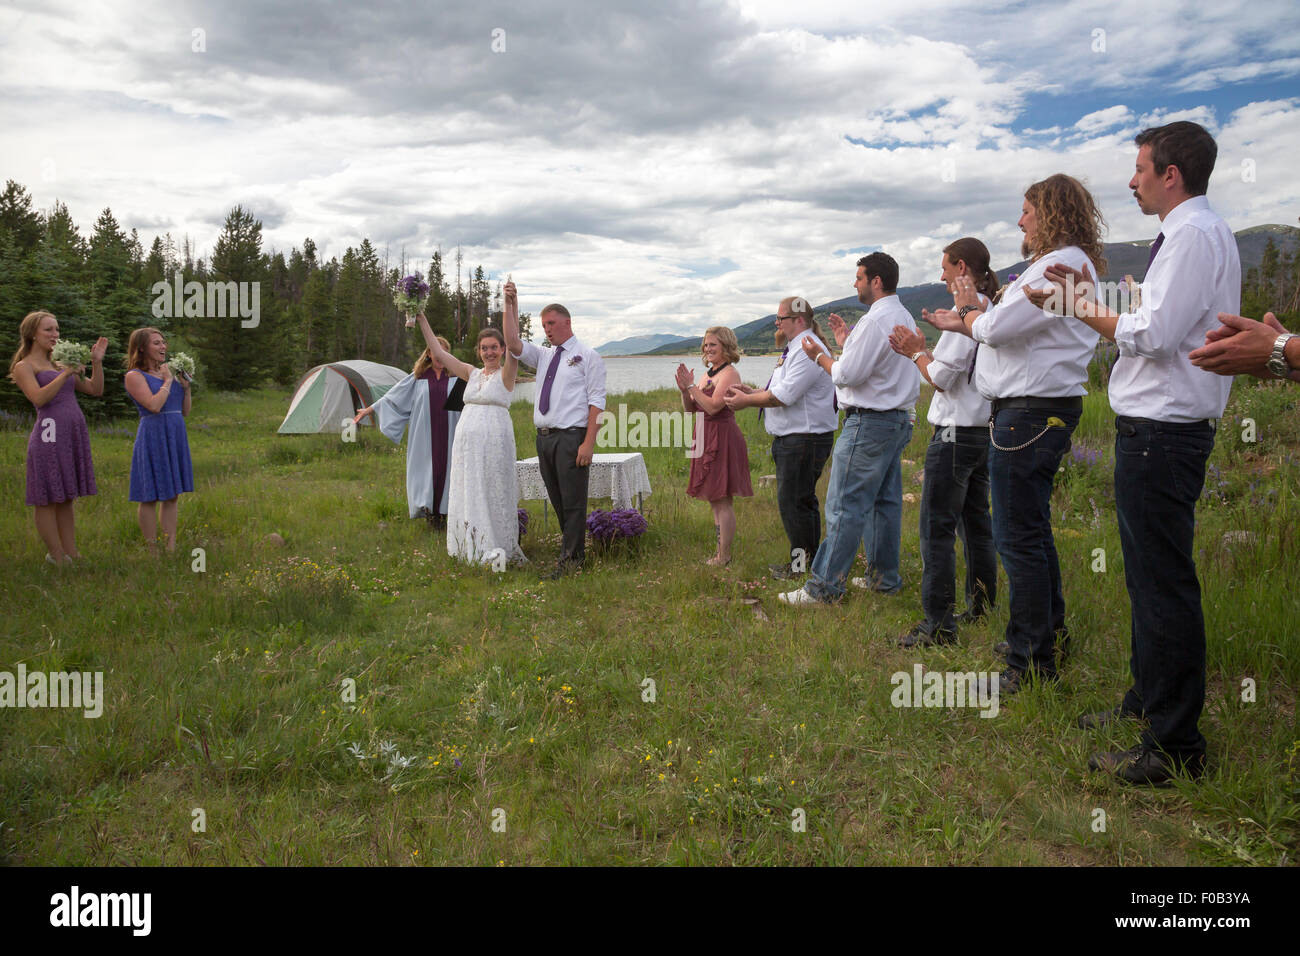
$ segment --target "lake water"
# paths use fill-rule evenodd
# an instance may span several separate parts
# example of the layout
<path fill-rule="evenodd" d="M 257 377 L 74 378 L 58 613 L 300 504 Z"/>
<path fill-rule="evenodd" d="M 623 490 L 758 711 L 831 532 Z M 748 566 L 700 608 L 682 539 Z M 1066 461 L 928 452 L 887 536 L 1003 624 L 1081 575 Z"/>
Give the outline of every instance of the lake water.
<path fill-rule="evenodd" d="M 704 368 L 702 360 L 698 355 L 686 356 L 661 356 L 605 358 L 607 386 L 607 395 L 616 395 L 627 392 L 648 391 L 664 388 L 675 388 L 675 369 L 683 361 L 697 378 Z M 761 388 L 765 385 L 776 365 L 779 354 L 756 356 L 745 355 L 736 366 L 744 382 Z M 514 391 L 513 402 L 526 401 L 532 403 L 536 382 L 518 384 Z"/>

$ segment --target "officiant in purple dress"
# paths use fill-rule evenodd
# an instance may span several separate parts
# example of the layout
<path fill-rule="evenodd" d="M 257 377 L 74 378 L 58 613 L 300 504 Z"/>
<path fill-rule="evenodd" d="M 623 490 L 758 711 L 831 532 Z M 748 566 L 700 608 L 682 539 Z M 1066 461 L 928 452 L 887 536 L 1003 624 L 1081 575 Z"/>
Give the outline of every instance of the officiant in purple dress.
<path fill-rule="evenodd" d="M 374 413 L 381 432 L 397 444 L 407 432 L 407 459 L 406 474 L 409 517 L 415 518 L 423 516 L 435 527 L 445 527 L 449 495 L 448 470 L 457 424 L 464 407 L 465 382 L 449 373 L 426 349 L 417 361 L 411 374 L 402 379 L 371 406 L 360 410 L 354 420 L 359 423 L 364 416 Z M 439 336 L 438 342 L 450 352 L 448 341 Z"/>

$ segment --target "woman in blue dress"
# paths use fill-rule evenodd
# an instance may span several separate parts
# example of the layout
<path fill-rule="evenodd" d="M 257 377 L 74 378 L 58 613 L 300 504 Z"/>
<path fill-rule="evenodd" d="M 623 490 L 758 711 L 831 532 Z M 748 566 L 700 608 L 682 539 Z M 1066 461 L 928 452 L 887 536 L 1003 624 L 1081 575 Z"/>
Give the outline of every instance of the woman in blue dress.
<path fill-rule="evenodd" d="M 139 503 L 138 514 L 139 525 L 150 551 L 155 554 L 160 519 L 168 553 L 176 551 L 178 497 L 181 492 L 193 492 L 192 466 L 184 418 L 191 409 L 190 381 L 182 374 L 175 375 L 166 363 L 167 345 L 162 333 L 154 327 L 135 329 L 128 341 L 126 390 L 138 407 L 140 418 L 131 465 L 129 500 Z"/>

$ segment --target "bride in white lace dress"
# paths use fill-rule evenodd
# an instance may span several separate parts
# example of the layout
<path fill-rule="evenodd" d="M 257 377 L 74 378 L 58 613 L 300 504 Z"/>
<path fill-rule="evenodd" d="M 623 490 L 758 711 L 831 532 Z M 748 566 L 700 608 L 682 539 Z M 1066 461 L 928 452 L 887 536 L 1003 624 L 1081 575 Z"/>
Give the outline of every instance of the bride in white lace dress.
<path fill-rule="evenodd" d="M 502 332 L 491 328 L 481 331 L 476 348 L 484 366 L 481 370 L 459 360 L 443 349 L 422 314 L 417 320 L 431 354 L 452 374 L 465 380 L 464 406 L 454 440 L 448 480 L 447 548 L 450 555 L 471 563 L 519 564 L 527 561 L 518 544 L 516 453 L 513 425 L 508 411 L 517 372 L 517 359 L 507 350 Z"/>

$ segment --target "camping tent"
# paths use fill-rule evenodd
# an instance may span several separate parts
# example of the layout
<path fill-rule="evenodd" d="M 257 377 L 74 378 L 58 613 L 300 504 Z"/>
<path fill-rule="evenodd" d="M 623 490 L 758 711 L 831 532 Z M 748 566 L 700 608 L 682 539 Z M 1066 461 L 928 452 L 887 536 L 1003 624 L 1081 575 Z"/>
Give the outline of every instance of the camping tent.
<path fill-rule="evenodd" d="M 401 369 L 364 360 L 350 360 L 319 365 L 305 374 L 296 388 L 287 414 L 277 433 L 315 433 L 339 431 L 344 419 L 350 419 L 362 408 L 373 404 L 408 373 Z M 361 424 L 371 424 L 369 416 Z"/>

